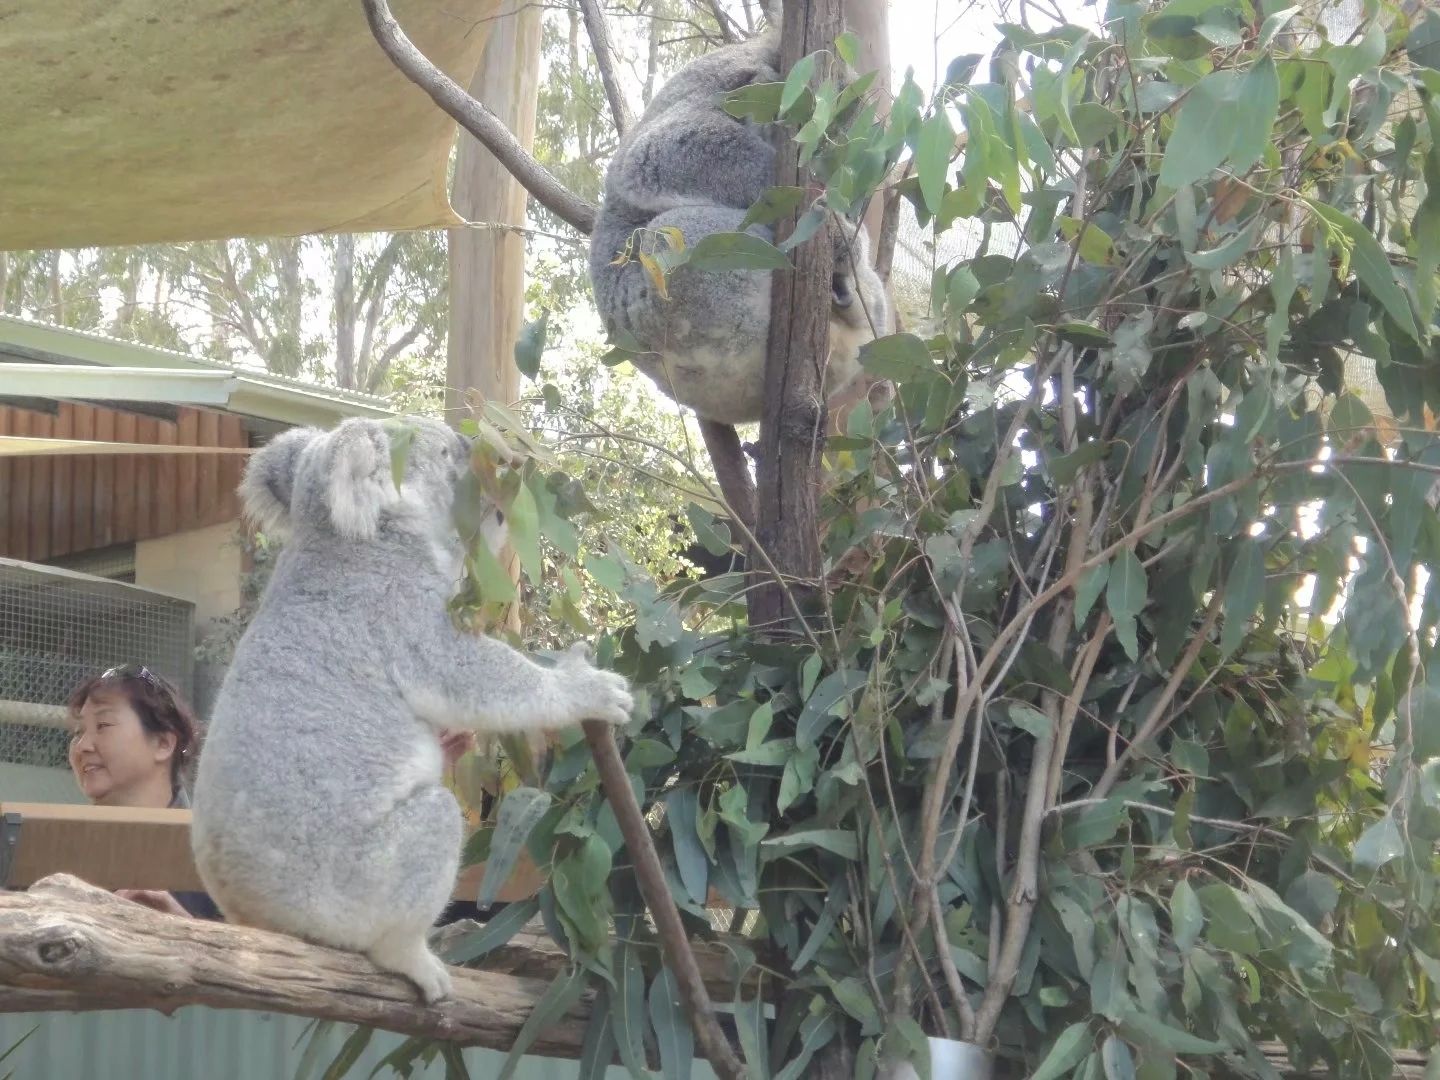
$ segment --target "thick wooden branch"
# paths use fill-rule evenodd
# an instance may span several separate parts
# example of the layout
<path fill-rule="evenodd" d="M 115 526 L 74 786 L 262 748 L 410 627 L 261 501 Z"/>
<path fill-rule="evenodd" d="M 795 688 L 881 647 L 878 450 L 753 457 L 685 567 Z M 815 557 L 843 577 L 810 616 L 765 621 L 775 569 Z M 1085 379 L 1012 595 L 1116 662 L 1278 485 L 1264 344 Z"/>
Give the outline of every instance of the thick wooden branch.
<path fill-rule="evenodd" d="M 569 964 L 563 953 L 535 932 L 525 931 L 487 959 L 497 970 L 452 969 L 456 995 L 434 1008 L 424 1006 L 407 980 L 380 972 L 360 955 L 312 945 L 287 936 L 222 923 L 160 914 L 64 874 L 50 876 L 24 892 L 0 891 L 0 1012 L 152 1008 L 167 1013 L 186 1005 L 271 1011 L 383 1028 L 402 1033 L 508 1050 L 553 977 Z M 532 1052 L 547 1056 L 578 1058 L 593 996 L 588 992 L 562 1020 L 543 1030 Z M 717 993 L 728 993 L 723 949 L 704 947 L 700 965 Z"/>
<path fill-rule="evenodd" d="M 434 65 L 408 38 L 391 13 L 387 0 L 362 0 L 368 23 L 376 40 L 398 69 L 432 98 L 437 105 L 480 141 L 539 202 L 573 227 L 588 236 L 593 229 L 597 211 L 595 207 L 569 190 L 519 143 L 513 134 L 486 106 L 469 95 L 466 90 Z"/>
<path fill-rule="evenodd" d="M 592 54 L 598 69 L 617 132 L 622 135 L 633 125 L 633 118 L 620 86 L 615 70 L 616 54 L 610 37 L 608 21 L 601 5 L 601 0 L 579 0 L 579 4 L 592 46 Z"/>

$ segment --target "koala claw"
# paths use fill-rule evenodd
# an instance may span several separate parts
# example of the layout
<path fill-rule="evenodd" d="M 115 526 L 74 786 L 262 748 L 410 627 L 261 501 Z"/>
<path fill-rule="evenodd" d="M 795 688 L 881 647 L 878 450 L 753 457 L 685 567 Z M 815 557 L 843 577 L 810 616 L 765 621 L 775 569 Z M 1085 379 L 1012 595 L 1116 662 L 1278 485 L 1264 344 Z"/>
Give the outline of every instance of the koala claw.
<path fill-rule="evenodd" d="M 560 663 L 574 680 L 575 691 L 573 698 L 574 716 L 577 721 L 592 719 L 615 725 L 623 725 L 629 722 L 633 699 L 626 679 L 619 674 L 593 667 L 589 660 L 583 643 L 577 643 L 563 654 Z"/>
<path fill-rule="evenodd" d="M 596 670 L 596 692 L 587 707 L 589 712 L 585 718 L 599 720 L 616 725 L 623 725 L 629 722 L 634 702 L 626 681 L 623 677 L 613 672 Z"/>

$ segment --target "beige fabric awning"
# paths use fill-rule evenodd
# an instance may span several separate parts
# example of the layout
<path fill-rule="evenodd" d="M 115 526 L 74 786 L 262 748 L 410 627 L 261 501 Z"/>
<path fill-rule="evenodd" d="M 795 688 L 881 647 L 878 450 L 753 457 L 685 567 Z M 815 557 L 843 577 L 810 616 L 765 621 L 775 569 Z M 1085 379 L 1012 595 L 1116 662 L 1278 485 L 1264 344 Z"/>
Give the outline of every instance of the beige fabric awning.
<path fill-rule="evenodd" d="M 447 165 L 456 125 L 395 68 L 372 38 L 359 0 L 45 0 L 0 6 L 0 250 L 148 243 L 212 238 L 444 226 L 458 223 L 447 198 Z M 462 85 L 470 85 L 500 0 L 393 0 L 392 11 L 416 46 Z"/>

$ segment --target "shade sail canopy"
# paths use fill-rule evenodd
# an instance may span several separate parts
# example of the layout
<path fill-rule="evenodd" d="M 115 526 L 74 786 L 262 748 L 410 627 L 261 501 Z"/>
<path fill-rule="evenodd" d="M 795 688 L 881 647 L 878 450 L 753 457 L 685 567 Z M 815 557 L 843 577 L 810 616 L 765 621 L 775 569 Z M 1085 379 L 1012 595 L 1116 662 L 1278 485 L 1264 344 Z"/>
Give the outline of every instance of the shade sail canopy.
<path fill-rule="evenodd" d="M 185 0 L 46 0 L 42 3 L 0 3 L 0 250 L 137 244 L 231 237 L 447 226 L 458 222 L 447 198 L 447 165 L 456 125 L 392 65 L 371 35 L 359 0 Z M 464 86 L 472 79 L 500 0 L 393 0 L 392 10 L 409 37 L 434 63 Z"/>

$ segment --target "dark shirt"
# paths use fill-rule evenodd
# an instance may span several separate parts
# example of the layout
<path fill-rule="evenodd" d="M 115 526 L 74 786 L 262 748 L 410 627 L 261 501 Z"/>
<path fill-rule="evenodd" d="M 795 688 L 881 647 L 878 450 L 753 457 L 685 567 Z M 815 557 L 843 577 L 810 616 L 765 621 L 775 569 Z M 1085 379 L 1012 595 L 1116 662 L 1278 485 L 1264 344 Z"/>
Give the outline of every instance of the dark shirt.
<path fill-rule="evenodd" d="M 175 891 L 170 894 L 187 913 L 196 918 L 223 921 L 223 915 L 214 902 L 205 891 Z M 168 808 L 190 808 L 190 801 L 183 788 L 177 788 Z"/>

